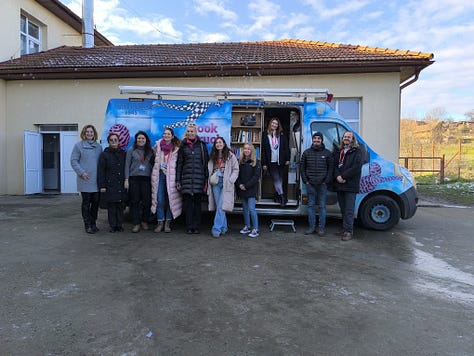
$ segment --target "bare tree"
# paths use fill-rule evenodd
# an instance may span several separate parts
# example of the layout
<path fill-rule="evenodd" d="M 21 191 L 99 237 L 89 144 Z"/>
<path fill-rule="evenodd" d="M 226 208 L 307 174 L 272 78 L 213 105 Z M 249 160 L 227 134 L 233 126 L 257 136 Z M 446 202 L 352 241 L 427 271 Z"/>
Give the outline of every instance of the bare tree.
<path fill-rule="evenodd" d="M 446 118 L 447 114 L 447 112 L 445 108 L 443 107 L 436 107 L 426 113 L 424 120 L 428 122 L 441 121 L 442 121 Z"/>
<path fill-rule="evenodd" d="M 474 109 L 471 109 L 471 110 L 467 112 L 464 114 L 467 118 L 469 121 L 473 122 L 474 120 Z"/>

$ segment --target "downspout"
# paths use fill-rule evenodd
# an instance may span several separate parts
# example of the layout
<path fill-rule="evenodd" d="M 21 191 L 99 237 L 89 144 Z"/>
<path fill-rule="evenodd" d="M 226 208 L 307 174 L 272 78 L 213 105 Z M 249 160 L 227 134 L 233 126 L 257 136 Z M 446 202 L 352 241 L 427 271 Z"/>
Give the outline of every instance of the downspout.
<path fill-rule="evenodd" d="M 82 34 L 83 44 L 82 42 L 84 48 L 94 48 L 94 22 L 93 17 L 94 7 L 93 0 L 83 0 L 82 15 Z"/>
<path fill-rule="evenodd" d="M 400 91 L 404 89 L 406 87 L 410 85 L 418 80 L 421 69 L 420 70 L 419 68 L 415 70 L 414 76 L 415 77 L 410 80 L 406 82 L 400 86 Z"/>

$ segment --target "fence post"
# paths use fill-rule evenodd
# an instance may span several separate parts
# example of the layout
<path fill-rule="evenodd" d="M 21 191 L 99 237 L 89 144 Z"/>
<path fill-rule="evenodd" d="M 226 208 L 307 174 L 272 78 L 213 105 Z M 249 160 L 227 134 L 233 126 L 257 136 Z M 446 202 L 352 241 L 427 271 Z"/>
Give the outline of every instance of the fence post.
<path fill-rule="evenodd" d="M 443 184 L 444 183 L 445 175 L 445 154 L 443 154 L 441 158 L 440 167 L 440 178 L 441 182 L 439 183 Z"/>

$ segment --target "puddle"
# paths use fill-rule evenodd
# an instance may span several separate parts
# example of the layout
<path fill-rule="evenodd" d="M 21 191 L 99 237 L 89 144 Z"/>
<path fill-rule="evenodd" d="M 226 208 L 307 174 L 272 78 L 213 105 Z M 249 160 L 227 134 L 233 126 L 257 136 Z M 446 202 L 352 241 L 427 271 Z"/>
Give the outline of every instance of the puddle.
<path fill-rule="evenodd" d="M 415 256 L 414 267 L 428 276 L 420 276 L 414 283 L 414 287 L 419 291 L 451 300 L 466 303 L 474 303 L 474 277 L 471 273 L 464 272 L 440 259 L 435 257 L 431 254 L 414 248 L 413 252 Z"/>

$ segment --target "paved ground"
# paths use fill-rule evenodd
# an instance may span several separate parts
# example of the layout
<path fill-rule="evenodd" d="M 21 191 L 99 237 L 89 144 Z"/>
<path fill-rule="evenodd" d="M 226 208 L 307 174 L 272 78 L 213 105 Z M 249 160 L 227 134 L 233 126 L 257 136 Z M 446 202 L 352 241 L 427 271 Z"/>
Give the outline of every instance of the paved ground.
<path fill-rule="evenodd" d="M 330 219 L 326 238 L 304 237 L 305 221 L 297 220 L 297 234 L 286 228 L 268 232 L 268 220 L 262 222 L 262 236 L 255 240 L 238 236 L 237 229 L 241 227 L 240 217 L 231 220 L 232 234 L 217 241 L 206 234 L 188 236 L 182 227 L 175 228 L 173 234 L 154 234 L 150 232 L 109 234 L 105 225 L 105 211 L 101 210 L 100 232 L 93 236 L 83 233 L 78 196 L 20 197 L 2 197 L 0 202 L 0 355 L 354 355 L 472 355 L 474 348 L 474 294 L 473 209 L 422 207 L 413 219 L 402 222 L 390 232 L 377 232 L 357 229 L 357 240 L 342 242 L 334 234 L 341 222 Z"/>

